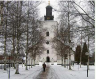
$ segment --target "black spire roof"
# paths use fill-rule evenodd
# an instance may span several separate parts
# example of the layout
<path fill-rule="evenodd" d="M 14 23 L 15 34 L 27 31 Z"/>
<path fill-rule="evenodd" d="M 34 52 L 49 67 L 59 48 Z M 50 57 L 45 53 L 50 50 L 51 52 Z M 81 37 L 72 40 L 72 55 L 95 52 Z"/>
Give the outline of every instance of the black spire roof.
<path fill-rule="evenodd" d="M 51 8 L 51 9 L 53 8 L 49 5 L 45 7 L 47 8 Z"/>
<path fill-rule="evenodd" d="M 52 16 L 52 7 L 50 5 L 50 0 L 47 7 L 46 5 L 46 16 L 44 16 L 44 19 L 47 20 L 53 20 L 54 18 L 54 16 Z"/>

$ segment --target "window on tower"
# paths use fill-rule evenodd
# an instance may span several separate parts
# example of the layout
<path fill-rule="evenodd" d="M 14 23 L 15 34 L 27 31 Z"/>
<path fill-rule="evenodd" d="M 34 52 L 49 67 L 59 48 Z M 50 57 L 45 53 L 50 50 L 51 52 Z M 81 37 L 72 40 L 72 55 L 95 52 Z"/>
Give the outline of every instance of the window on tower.
<path fill-rule="evenodd" d="M 46 36 L 49 36 L 49 32 L 46 32 Z"/>
<path fill-rule="evenodd" d="M 47 50 L 47 54 L 49 54 L 49 50 Z"/>
<path fill-rule="evenodd" d="M 47 41 L 46 44 L 49 44 L 49 41 Z"/>

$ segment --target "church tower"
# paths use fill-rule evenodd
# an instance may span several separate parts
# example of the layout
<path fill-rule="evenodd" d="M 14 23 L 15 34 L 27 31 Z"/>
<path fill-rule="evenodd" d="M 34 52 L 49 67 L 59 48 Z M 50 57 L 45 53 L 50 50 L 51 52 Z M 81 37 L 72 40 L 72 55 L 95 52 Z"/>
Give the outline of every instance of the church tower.
<path fill-rule="evenodd" d="M 44 62 L 52 64 L 54 64 L 54 62 L 57 62 L 57 52 L 53 47 L 53 41 L 52 43 L 54 36 L 54 32 L 57 27 L 58 24 L 57 21 L 54 21 L 54 17 L 52 15 L 52 7 L 50 5 L 50 1 L 48 5 L 46 8 L 46 16 L 44 16 L 44 21 L 41 21 L 42 28 L 43 32 L 42 30 L 42 35 L 44 36 L 44 40 L 45 40 L 43 43 L 44 48 L 45 48 L 40 55 L 39 54 L 36 58 L 35 64 L 39 64 L 39 62 L 45 63 Z"/>
<path fill-rule="evenodd" d="M 54 20 L 54 16 L 52 16 L 52 7 L 50 6 L 50 2 L 49 2 L 47 7 L 46 8 L 46 16 L 44 16 L 44 20 Z"/>

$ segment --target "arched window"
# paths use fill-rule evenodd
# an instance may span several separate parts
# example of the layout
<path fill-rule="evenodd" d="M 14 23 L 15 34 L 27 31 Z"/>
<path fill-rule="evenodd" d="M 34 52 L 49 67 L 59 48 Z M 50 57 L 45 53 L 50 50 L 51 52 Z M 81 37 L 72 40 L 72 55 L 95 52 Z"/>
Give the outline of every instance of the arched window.
<path fill-rule="evenodd" d="M 47 54 L 49 54 L 49 50 L 47 50 Z"/>
<path fill-rule="evenodd" d="M 49 44 L 49 41 L 47 41 L 46 44 Z"/>

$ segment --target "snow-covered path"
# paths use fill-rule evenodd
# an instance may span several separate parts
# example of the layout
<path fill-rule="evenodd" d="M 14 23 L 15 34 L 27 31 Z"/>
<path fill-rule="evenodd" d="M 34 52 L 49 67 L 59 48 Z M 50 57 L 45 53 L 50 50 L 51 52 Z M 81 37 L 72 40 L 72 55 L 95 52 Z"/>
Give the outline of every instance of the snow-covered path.
<path fill-rule="evenodd" d="M 47 67 L 45 72 L 41 71 L 40 74 L 39 74 L 34 78 L 32 79 L 47 79 L 48 72 L 50 68 L 48 67 Z"/>
<path fill-rule="evenodd" d="M 15 71 L 12 67 L 11 70 L 11 74 L 10 79 L 95 79 L 95 66 L 90 66 L 89 74 L 88 78 L 87 75 L 86 66 L 81 66 L 83 67 L 78 69 L 78 65 L 74 65 L 76 66 L 72 67 L 72 70 L 67 70 L 69 69 L 62 67 L 64 66 L 58 65 L 60 66 L 56 65 L 50 65 L 48 66 L 47 64 L 46 72 L 43 72 L 42 66 L 41 65 L 39 66 L 33 66 L 35 67 L 28 69 L 30 70 L 25 70 L 25 67 L 20 66 L 20 71 L 19 69 L 20 73 L 21 74 L 15 74 Z M 8 75 L 7 71 L 5 71 L 2 69 L 0 69 L 0 79 L 8 79 Z"/>
<path fill-rule="evenodd" d="M 54 69 L 52 68 L 50 67 L 52 66 L 47 66 L 46 71 L 44 72 L 40 71 L 42 72 L 35 78 L 33 79 L 59 79 L 59 78 Z"/>

